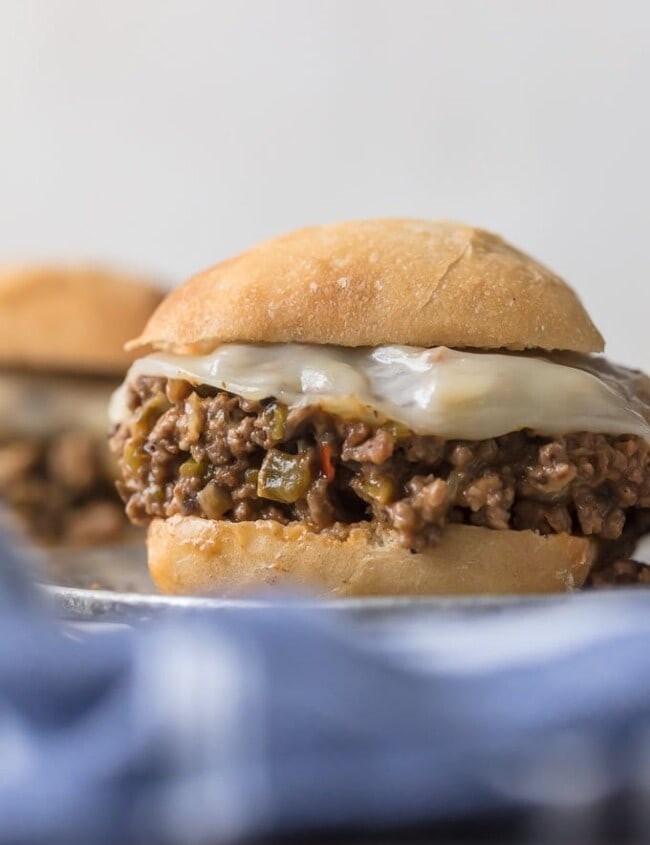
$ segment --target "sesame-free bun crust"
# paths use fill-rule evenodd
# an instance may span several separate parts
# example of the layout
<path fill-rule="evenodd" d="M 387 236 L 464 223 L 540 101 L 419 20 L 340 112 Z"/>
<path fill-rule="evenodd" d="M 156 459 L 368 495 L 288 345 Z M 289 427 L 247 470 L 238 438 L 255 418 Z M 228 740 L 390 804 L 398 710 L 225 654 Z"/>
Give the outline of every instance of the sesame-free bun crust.
<path fill-rule="evenodd" d="M 294 342 L 356 346 L 394 344 L 480 348 L 567 350 L 588 354 L 602 351 L 605 343 L 572 289 L 551 271 L 491 233 L 452 222 L 405 219 L 379 219 L 306 228 L 269 241 L 197 275 L 169 295 L 154 314 L 141 335 L 131 344 L 134 348 L 148 345 L 181 353 L 206 352 L 223 342 Z"/>
<path fill-rule="evenodd" d="M 440 543 L 426 552 L 414 554 L 400 546 L 394 532 L 381 532 L 368 525 L 353 528 L 345 540 L 312 532 L 297 522 L 285 526 L 274 521 L 232 522 L 175 516 L 150 523 L 147 539 L 149 566 L 153 580 L 163 592 L 174 594 L 239 596 L 275 588 L 279 591 L 301 588 L 331 598 L 379 595 L 521 594 L 561 592 L 582 586 L 595 556 L 594 542 L 564 534 L 541 536 L 531 531 L 497 530 L 451 524 L 444 529 Z"/>
<path fill-rule="evenodd" d="M 139 279 L 93 267 L 73 266 L 16 267 L 0 269 L 0 365 L 57 371 L 120 375 L 133 359 L 133 355 L 124 351 L 124 343 L 141 329 L 162 298 L 163 292 L 155 286 Z"/>

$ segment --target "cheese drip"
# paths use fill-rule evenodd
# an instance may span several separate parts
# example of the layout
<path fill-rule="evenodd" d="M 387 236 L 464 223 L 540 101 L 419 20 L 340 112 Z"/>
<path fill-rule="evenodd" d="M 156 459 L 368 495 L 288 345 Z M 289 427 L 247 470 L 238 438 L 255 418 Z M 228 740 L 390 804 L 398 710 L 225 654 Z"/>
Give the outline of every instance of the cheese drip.
<path fill-rule="evenodd" d="M 198 356 L 156 353 L 137 360 L 130 369 L 126 382 L 145 376 L 155 376 L 213 386 L 254 401 L 273 397 L 291 408 L 317 406 L 338 415 L 378 422 L 391 419 L 407 426 L 416 433 L 454 439 L 481 440 L 527 428 L 548 436 L 583 431 L 607 434 L 635 434 L 650 440 L 650 398 L 640 396 L 636 386 L 644 377 L 633 371 L 613 367 L 602 360 L 578 356 L 540 356 L 459 351 L 441 347 L 428 349 L 402 346 L 358 348 L 293 344 L 223 344 L 210 354 Z M 118 423 L 127 415 L 124 389 L 115 394 L 111 406 L 111 421 Z"/>

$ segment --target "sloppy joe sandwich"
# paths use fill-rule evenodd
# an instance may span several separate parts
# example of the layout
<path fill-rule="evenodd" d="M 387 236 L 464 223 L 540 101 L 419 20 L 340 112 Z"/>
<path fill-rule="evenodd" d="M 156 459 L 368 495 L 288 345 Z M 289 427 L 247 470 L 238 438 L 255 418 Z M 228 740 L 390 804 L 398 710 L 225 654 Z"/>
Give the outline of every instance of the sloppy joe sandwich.
<path fill-rule="evenodd" d="M 130 348 L 149 353 L 135 362 L 112 402 L 112 447 L 122 470 L 119 488 L 132 522 L 148 525 L 148 560 L 155 583 L 166 592 L 232 595 L 267 587 L 308 587 L 327 595 L 507 593 L 553 592 L 576 588 L 628 557 L 636 539 L 650 527 L 650 394 L 646 377 L 603 360 L 603 340 L 571 287 L 548 269 L 493 234 L 451 222 L 387 219 L 308 228 L 268 242 L 197 275 L 166 297 Z M 618 564 L 621 578 L 645 578 L 636 564 Z"/>
<path fill-rule="evenodd" d="M 125 340 L 140 330 L 163 295 L 158 288 L 139 280 L 92 267 L 8 267 L 0 270 L 0 496 L 31 539 L 41 543 L 81 545 L 116 541 L 128 526 L 114 486 L 116 468 L 106 444 L 107 402 L 134 357 L 123 349 Z"/>

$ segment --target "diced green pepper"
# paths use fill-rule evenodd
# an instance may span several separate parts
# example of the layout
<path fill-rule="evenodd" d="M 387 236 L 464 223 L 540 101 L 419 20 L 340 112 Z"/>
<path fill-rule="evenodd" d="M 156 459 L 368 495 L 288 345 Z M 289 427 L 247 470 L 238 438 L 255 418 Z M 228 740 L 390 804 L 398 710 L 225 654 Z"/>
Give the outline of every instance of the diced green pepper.
<path fill-rule="evenodd" d="M 278 403 L 272 403 L 267 409 L 267 413 L 269 420 L 269 432 L 273 441 L 280 442 L 284 437 L 288 410 L 285 405 Z"/>
<path fill-rule="evenodd" d="M 141 408 L 134 425 L 135 432 L 139 434 L 148 434 L 164 412 L 170 408 L 170 404 L 164 394 L 159 394 L 152 398 Z"/>
<path fill-rule="evenodd" d="M 259 472 L 257 487 L 257 493 L 259 497 L 285 503 L 293 503 L 305 496 L 312 479 L 310 464 L 311 460 L 309 454 L 290 455 L 276 449 L 272 449 L 266 453 Z"/>
<path fill-rule="evenodd" d="M 190 458 L 180 465 L 179 469 L 179 473 L 181 476 L 186 478 L 191 477 L 202 477 L 206 472 L 208 465 L 206 461 L 196 461 Z"/>
<path fill-rule="evenodd" d="M 129 439 L 125 445 L 122 457 L 125 466 L 132 472 L 136 473 L 147 463 L 147 456 L 142 447 L 142 442 Z"/>
<path fill-rule="evenodd" d="M 385 477 L 375 478 L 371 477 L 369 478 L 358 478 L 353 482 L 353 486 L 356 492 L 365 500 L 369 502 L 375 501 L 382 505 L 387 505 L 394 499 L 394 482 L 390 479 Z"/>
<path fill-rule="evenodd" d="M 408 426 L 396 421 L 391 421 L 381 426 L 381 428 L 389 432 L 394 437 L 396 441 L 407 439 L 412 433 Z"/>

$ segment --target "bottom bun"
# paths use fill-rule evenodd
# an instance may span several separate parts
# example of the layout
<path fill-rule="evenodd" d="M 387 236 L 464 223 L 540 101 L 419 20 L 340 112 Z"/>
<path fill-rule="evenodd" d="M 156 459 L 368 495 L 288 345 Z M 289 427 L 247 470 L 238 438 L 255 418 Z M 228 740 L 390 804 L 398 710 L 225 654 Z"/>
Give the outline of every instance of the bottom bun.
<path fill-rule="evenodd" d="M 150 524 L 147 543 L 151 575 L 159 588 L 165 593 L 230 596 L 263 591 L 270 587 L 282 590 L 303 589 L 332 598 L 377 595 L 428 595 L 554 593 L 580 587 L 584 582 L 597 550 L 594 542 L 566 534 L 542 536 L 532 531 L 497 530 L 463 525 L 447 525 L 438 545 L 422 553 L 412 553 L 399 545 L 396 533 L 379 531 L 368 523 L 352 529 L 344 540 L 326 533 L 316 534 L 297 522 L 285 526 L 272 521 L 231 522 L 176 516 Z"/>

